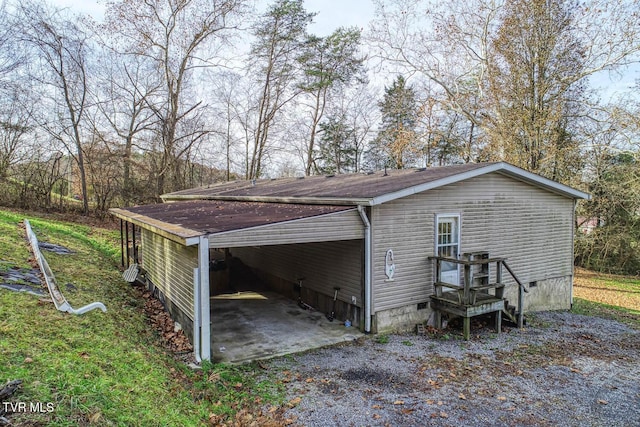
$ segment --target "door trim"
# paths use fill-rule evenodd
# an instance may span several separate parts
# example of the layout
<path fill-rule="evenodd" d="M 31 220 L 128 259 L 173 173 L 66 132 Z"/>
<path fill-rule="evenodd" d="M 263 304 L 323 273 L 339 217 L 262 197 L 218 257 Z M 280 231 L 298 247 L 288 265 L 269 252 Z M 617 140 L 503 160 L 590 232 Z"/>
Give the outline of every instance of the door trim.
<path fill-rule="evenodd" d="M 435 213 L 434 234 L 434 253 L 436 256 L 440 254 L 438 250 L 439 246 L 438 242 L 439 232 L 439 228 L 440 220 L 447 218 L 453 218 L 457 226 L 455 236 L 457 240 L 457 248 L 456 259 L 459 259 L 462 252 L 461 247 L 461 213 Z M 457 268 L 457 281 L 456 285 L 459 284 L 461 276 L 460 271 L 460 266 L 458 263 Z M 440 281 L 440 278 L 436 278 L 437 281 Z"/>

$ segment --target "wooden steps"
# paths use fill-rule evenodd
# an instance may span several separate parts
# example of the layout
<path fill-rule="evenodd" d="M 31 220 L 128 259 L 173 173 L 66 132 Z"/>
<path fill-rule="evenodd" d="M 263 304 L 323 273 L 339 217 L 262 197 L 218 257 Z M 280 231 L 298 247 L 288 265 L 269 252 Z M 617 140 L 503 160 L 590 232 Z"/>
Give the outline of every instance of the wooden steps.
<path fill-rule="evenodd" d="M 446 314 L 463 317 L 463 334 L 465 339 L 470 339 L 470 321 L 471 317 L 487 314 L 493 314 L 496 333 L 500 333 L 503 314 L 507 322 L 512 322 L 518 327 L 522 327 L 524 323 L 524 315 L 518 311 L 522 310 L 524 293 L 528 291 L 515 275 L 506 263 L 506 258 L 490 258 L 488 252 L 466 253 L 463 259 L 436 256 L 428 258 L 434 262 L 434 271 L 437 279 L 434 285 L 434 293 L 431 297 L 431 307 L 434 312 L 435 324 L 437 328 L 442 328 L 442 315 Z M 463 285 L 443 282 L 440 275 L 443 262 L 463 265 L 464 275 Z M 510 305 L 504 297 L 505 285 L 502 280 L 502 269 L 503 265 L 519 286 L 518 301 L 518 308 Z M 496 273 L 492 275 L 489 267 L 490 263 L 495 263 Z M 489 279 L 493 276 L 497 282 L 491 284 Z"/>

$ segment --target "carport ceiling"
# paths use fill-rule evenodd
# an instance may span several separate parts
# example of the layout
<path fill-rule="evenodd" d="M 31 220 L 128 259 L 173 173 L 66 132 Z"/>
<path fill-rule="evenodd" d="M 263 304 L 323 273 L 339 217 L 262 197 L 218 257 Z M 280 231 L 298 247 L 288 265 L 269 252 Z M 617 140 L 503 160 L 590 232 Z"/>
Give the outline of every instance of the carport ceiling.
<path fill-rule="evenodd" d="M 293 221 L 324 217 L 328 215 L 336 215 L 337 220 L 340 213 L 350 213 L 352 217 L 357 214 L 354 206 L 288 204 L 278 203 L 246 202 L 206 200 L 197 200 L 139 206 L 122 209 L 111 209 L 110 212 L 115 216 L 183 244 L 195 243 L 194 238 L 205 235 L 213 235 L 286 223 Z"/>

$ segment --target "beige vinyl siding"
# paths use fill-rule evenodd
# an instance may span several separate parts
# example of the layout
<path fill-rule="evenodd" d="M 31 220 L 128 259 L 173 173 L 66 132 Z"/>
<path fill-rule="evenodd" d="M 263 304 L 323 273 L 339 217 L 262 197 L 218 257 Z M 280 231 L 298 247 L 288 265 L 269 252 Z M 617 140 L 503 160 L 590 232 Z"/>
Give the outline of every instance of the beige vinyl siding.
<path fill-rule="evenodd" d="M 246 264 L 275 276 L 295 283 L 297 278 L 305 277 L 303 286 L 332 297 L 336 286 L 341 288 L 338 299 L 351 303 L 351 295 L 357 298 L 357 305 L 361 307 L 362 293 L 361 281 L 362 277 L 362 258 L 363 240 L 358 240 L 341 241 L 256 247 L 235 248 L 231 253 L 238 257 Z"/>
<path fill-rule="evenodd" d="M 153 284 L 161 290 L 167 298 L 173 302 L 189 319 L 194 320 L 193 279 L 194 275 L 193 270 L 198 267 L 198 253 L 197 246 L 189 247 L 185 246 L 144 229 L 142 229 L 142 264 Z"/>
<path fill-rule="evenodd" d="M 426 258 L 435 252 L 435 214 L 459 214 L 461 223 L 461 239 L 460 252 L 488 251 L 491 256 L 508 258 L 509 265 L 524 283 L 572 275 L 572 261 L 573 200 L 496 173 L 492 173 L 373 207 L 373 288 L 374 312 L 426 301 L 433 292 L 433 274 L 431 264 Z M 393 249 L 396 269 L 393 282 L 385 282 L 384 259 L 387 249 Z"/>
<path fill-rule="evenodd" d="M 279 245 L 305 242 L 317 242 L 362 239 L 364 234 L 363 226 L 358 212 L 354 209 L 348 211 L 289 221 L 246 229 L 216 234 L 209 236 L 210 248 L 228 248 L 269 245 Z"/>

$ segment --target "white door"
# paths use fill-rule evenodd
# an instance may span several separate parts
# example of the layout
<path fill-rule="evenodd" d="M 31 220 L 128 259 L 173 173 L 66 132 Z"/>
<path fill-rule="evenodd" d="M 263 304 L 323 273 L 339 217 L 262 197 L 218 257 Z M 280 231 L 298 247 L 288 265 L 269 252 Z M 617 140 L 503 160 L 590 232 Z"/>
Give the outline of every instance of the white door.
<path fill-rule="evenodd" d="M 453 258 L 458 259 L 460 251 L 460 215 L 437 215 L 436 245 L 436 252 L 438 256 Z M 459 271 L 459 264 L 448 262 L 441 262 L 441 272 L 439 280 L 442 282 L 458 285 L 460 280 Z"/>

